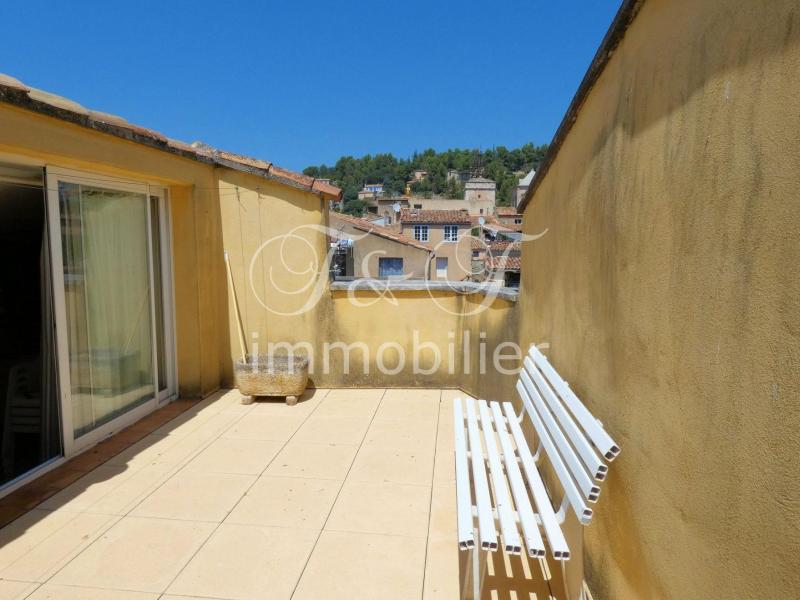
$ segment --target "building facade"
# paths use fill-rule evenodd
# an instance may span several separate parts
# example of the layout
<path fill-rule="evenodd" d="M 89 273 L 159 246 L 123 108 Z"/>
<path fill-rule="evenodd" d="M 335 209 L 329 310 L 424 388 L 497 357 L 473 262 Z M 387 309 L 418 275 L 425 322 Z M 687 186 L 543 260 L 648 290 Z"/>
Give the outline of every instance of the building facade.
<path fill-rule="evenodd" d="M 432 246 L 434 251 L 434 264 L 430 274 L 431 279 L 455 281 L 461 281 L 471 276 L 471 245 L 469 235 L 471 224 L 469 216 L 465 211 L 404 209 L 400 212 L 399 229 L 404 236 Z"/>
<path fill-rule="evenodd" d="M 343 273 L 336 273 L 339 277 L 404 279 L 413 280 L 425 280 L 430 278 L 433 250 L 431 245 L 415 240 L 392 229 L 372 223 L 364 219 L 331 211 L 329 218 L 332 235 L 332 242 L 337 244 L 344 257 L 345 268 Z"/>

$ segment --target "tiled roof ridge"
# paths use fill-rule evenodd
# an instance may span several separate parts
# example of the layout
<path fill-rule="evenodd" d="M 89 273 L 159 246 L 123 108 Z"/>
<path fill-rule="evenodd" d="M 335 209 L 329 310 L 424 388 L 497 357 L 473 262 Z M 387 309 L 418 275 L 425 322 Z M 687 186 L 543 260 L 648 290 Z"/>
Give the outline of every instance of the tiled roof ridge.
<path fill-rule="evenodd" d="M 365 219 L 337 212 L 332 214 L 337 218 L 363 231 L 403 244 L 427 251 L 432 252 L 433 248 L 429 245 L 382 226 L 377 225 Z"/>
<path fill-rule="evenodd" d="M 471 224 L 470 216 L 467 211 L 462 209 L 422 209 L 402 208 L 400 214 L 400 221 L 410 223 L 454 224 Z"/>
<path fill-rule="evenodd" d="M 75 102 L 48 92 L 31 87 L 12 77 L 0 73 L 0 102 L 9 104 L 110 135 L 204 163 L 222 166 L 250 173 L 292 187 L 319 194 L 323 197 L 339 199 L 343 192 L 338 188 L 309 176 L 276 166 L 272 163 L 217 149 L 198 142 L 190 144 L 169 138 L 154 130 L 135 125 L 118 116 L 88 109 Z"/>

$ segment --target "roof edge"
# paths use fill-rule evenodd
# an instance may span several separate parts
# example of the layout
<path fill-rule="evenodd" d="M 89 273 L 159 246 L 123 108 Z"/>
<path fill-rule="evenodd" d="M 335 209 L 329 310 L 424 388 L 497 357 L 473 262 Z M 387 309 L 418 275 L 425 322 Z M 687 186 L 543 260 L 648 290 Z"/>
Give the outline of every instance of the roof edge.
<path fill-rule="evenodd" d="M 517 207 L 521 214 L 525 211 L 533 195 L 546 175 L 567 136 L 575 122 L 582 106 L 619 45 L 628 29 L 646 0 L 624 0 L 616 14 L 578 88 L 549 146 L 548 151 L 536 171 L 533 179 L 523 199 Z"/>
<path fill-rule="evenodd" d="M 368 221 L 342 213 L 332 213 L 334 219 L 340 219 L 342 222 L 347 223 L 358 230 L 373 234 L 384 239 L 430 253 L 434 252 L 434 248 L 428 245 L 398 233 L 383 231 L 387 229 L 373 224 Z"/>
<path fill-rule="evenodd" d="M 129 141 L 213 166 L 220 166 L 252 174 L 283 185 L 317 194 L 324 198 L 339 200 L 342 196 L 342 190 L 332 185 L 317 181 L 311 177 L 278 167 L 272 163 L 250 159 L 212 148 L 198 147 L 165 137 L 157 131 L 132 124 L 120 117 L 86 109 L 76 103 L 27 86 L 18 80 L 6 75 L 0 75 L 0 102 Z"/>

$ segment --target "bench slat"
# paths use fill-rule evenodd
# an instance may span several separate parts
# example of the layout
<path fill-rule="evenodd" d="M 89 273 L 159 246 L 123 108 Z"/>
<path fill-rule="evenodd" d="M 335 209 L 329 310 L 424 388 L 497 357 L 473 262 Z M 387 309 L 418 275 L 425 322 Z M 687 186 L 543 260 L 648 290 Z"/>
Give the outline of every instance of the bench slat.
<path fill-rule="evenodd" d="M 453 406 L 455 425 L 455 452 L 456 486 L 458 533 L 459 547 L 463 549 L 474 548 L 474 531 L 472 513 L 472 503 L 469 479 L 469 471 L 467 455 L 467 447 L 464 430 L 465 426 L 464 415 L 460 398 L 455 398 Z"/>
<path fill-rule="evenodd" d="M 563 430 L 569 438 L 573 446 L 588 469 L 590 473 L 596 480 L 601 481 L 605 479 L 608 469 L 596 453 L 591 443 L 578 426 L 531 359 L 526 356 L 524 363 L 526 371 L 536 385 Z"/>
<path fill-rule="evenodd" d="M 489 493 L 488 481 L 486 476 L 484 458 L 474 405 L 474 400 L 466 400 L 467 424 L 473 476 L 479 525 L 479 535 L 482 549 L 494 551 L 498 548 L 497 535 Z"/>
<path fill-rule="evenodd" d="M 510 498 L 499 453 L 494 435 L 493 423 L 488 408 L 486 400 L 479 400 L 478 407 L 481 428 L 484 437 L 494 491 L 495 505 L 506 552 L 513 554 L 519 554 L 521 550 L 521 542 L 515 519 L 513 514 L 514 508 Z"/>
<path fill-rule="evenodd" d="M 530 451 L 521 428 L 518 423 L 511 403 L 507 402 L 502 405 L 517 446 L 520 460 L 535 502 L 538 514 L 554 557 L 559 560 L 568 560 L 570 556 L 569 548 L 559 524 L 550 499 Z M 591 510 L 589 509 L 589 518 L 591 518 Z"/>
<path fill-rule="evenodd" d="M 568 467 L 571 475 L 584 497 L 591 502 L 597 502 L 600 490 L 588 473 L 572 447 L 559 427 L 527 372 L 523 369 L 520 373 L 520 378 L 537 415 L 537 419 L 544 424 L 550 439 L 560 456 Z M 550 456 L 551 462 L 554 457 Z"/>
<path fill-rule="evenodd" d="M 524 535 L 526 548 L 529 556 L 535 558 L 545 556 L 544 542 L 541 536 L 528 493 L 522 477 L 508 430 L 498 402 L 491 402 L 490 405 L 493 419 L 502 450 L 503 458 L 517 511 Z"/>
<path fill-rule="evenodd" d="M 529 354 L 533 359 L 535 364 L 540 368 L 574 416 L 591 440 L 594 445 L 607 460 L 611 461 L 620 453 L 620 449 L 596 419 L 588 410 L 572 391 L 569 386 L 550 364 L 547 358 L 533 345 L 530 350 Z"/>
<path fill-rule="evenodd" d="M 543 446 L 571 504 L 582 522 L 587 522 L 591 517 L 592 512 L 585 503 L 583 495 L 572 477 L 569 470 L 564 463 L 536 409 L 532 405 L 531 397 L 522 381 L 518 379 L 516 388 L 522 400 L 526 410 Z"/>

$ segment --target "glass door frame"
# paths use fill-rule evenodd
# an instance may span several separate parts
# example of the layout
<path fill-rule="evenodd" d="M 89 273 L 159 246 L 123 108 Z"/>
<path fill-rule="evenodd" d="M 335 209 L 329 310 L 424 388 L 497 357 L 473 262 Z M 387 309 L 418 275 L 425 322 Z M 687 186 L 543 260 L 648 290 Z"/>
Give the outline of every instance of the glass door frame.
<path fill-rule="evenodd" d="M 164 186 L 154 186 L 142 181 L 131 181 L 96 173 L 45 165 L 46 187 L 46 206 L 51 244 L 51 257 L 59 383 L 64 457 L 70 457 L 95 444 L 112 434 L 134 423 L 163 404 L 176 397 L 177 385 L 174 334 L 174 310 L 171 259 L 171 242 L 168 198 Z M 99 187 L 142 194 L 147 200 L 147 241 L 151 290 L 150 299 L 153 354 L 154 393 L 153 398 L 110 421 L 75 439 L 73 421 L 67 316 L 59 198 L 59 182 Z M 152 248 L 152 230 L 150 204 L 150 196 L 158 196 L 161 213 L 160 226 L 161 255 L 165 350 L 165 360 L 167 376 L 167 390 L 163 393 L 159 393 L 155 330 L 155 295 Z"/>
<path fill-rule="evenodd" d="M 156 395 L 159 407 L 177 398 L 177 346 L 175 340 L 175 319 L 174 286 L 172 262 L 172 224 L 168 188 L 157 185 L 149 185 L 149 197 L 158 197 L 159 227 L 158 233 L 159 238 L 161 277 L 162 303 L 164 338 L 164 359 L 166 379 L 166 389 L 162 391 L 158 389 L 159 372 L 156 364 Z M 152 237 L 151 213 L 148 209 L 148 228 Z M 155 304 L 152 311 L 155 317 Z M 148 246 L 152 249 L 152 243 Z M 155 318 L 153 324 L 155 328 Z"/>

